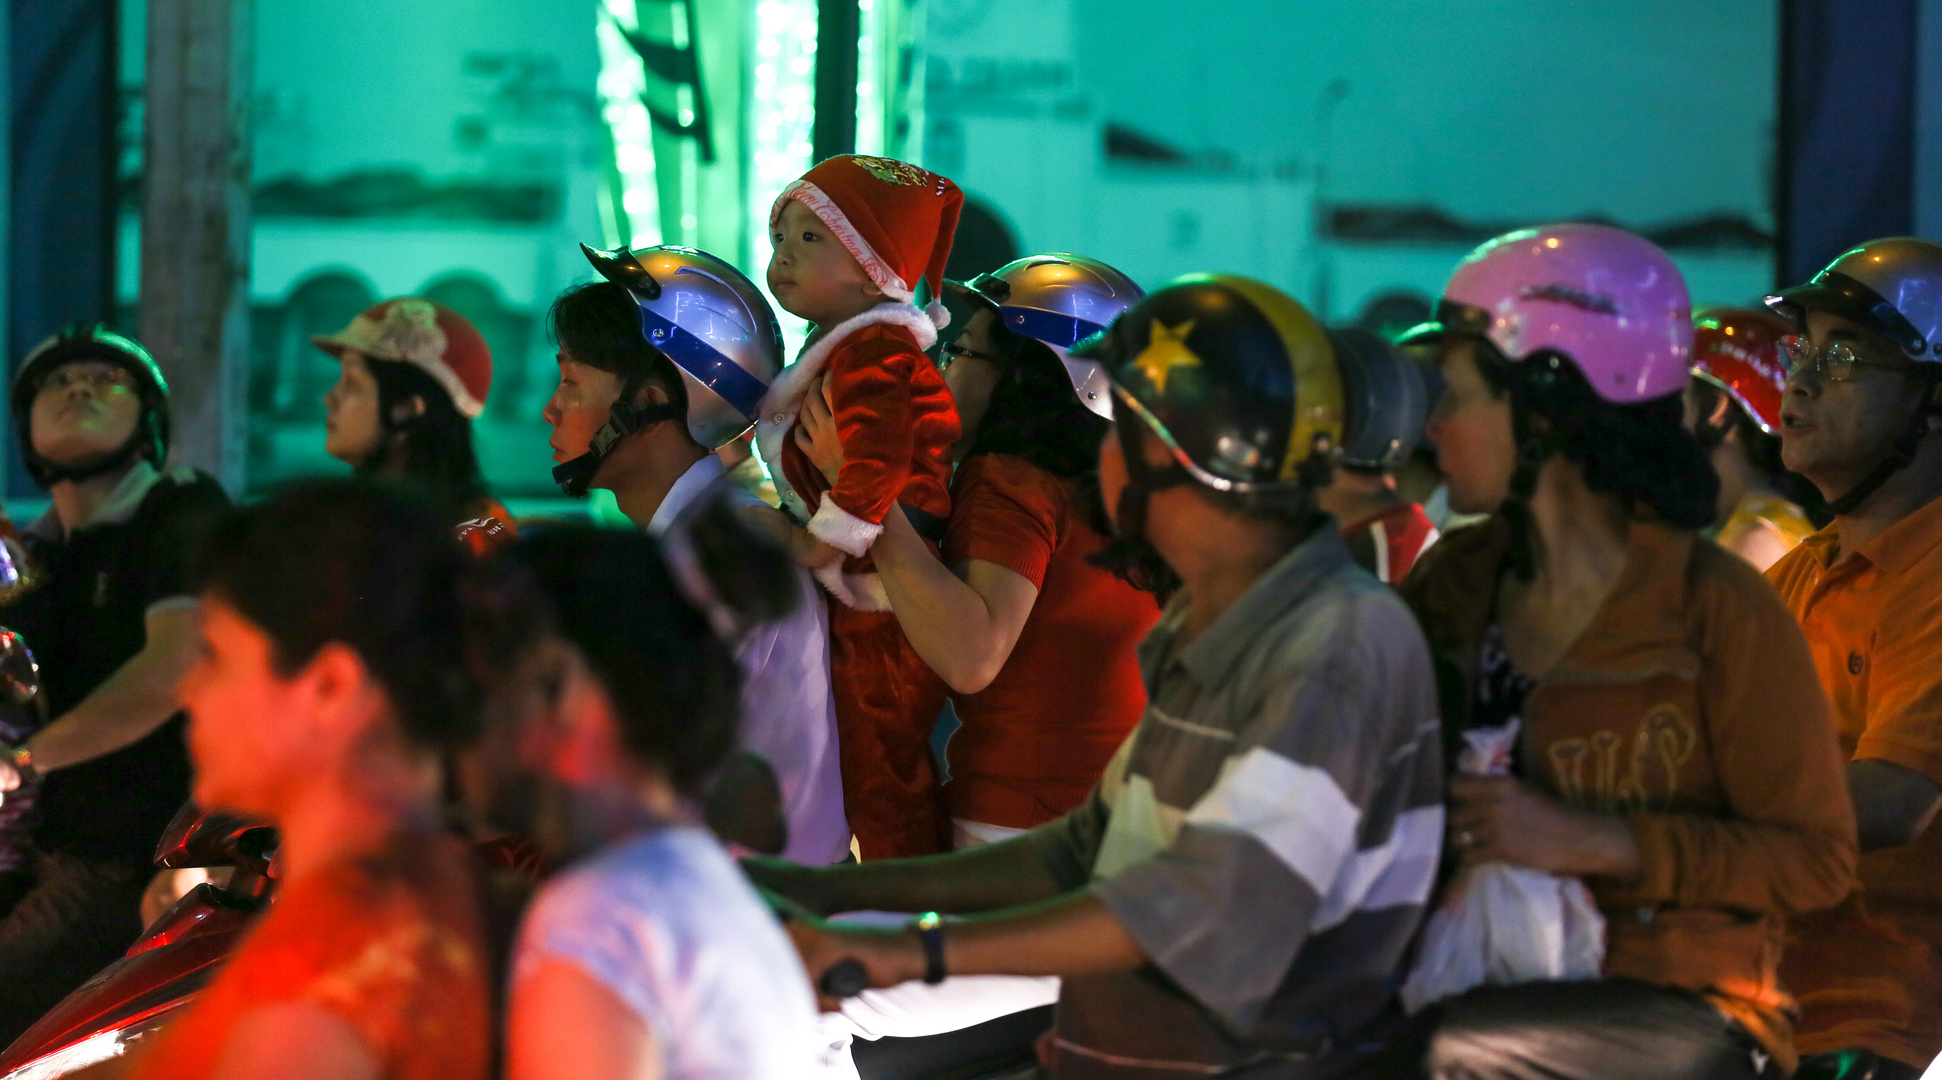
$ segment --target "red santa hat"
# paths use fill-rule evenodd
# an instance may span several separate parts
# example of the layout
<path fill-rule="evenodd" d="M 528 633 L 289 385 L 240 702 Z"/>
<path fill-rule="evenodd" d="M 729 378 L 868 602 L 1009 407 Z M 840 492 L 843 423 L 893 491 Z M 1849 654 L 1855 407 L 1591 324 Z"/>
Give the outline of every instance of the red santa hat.
<path fill-rule="evenodd" d="M 925 309 L 934 324 L 942 328 L 949 318 L 937 300 L 963 202 L 962 191 L 947 178 L 902 161 L 878 157 L 844 155 L 826 159 L 781 192 L 773 206 L 769 225 L 774 226 L 788 200 L 799 200 L 827 226 L 879 289 L 896 301 L 913 302 L 915 283 L 925 280 L 932 303 Z"/>
<path fill-rule="evenodd" d="M 348 348 L 371 358 L 410 364 L 430 375 L 449 394 L 456 411 L 470 420 L 482 414 L 493 376 L 490 350 L 474 325 L 461 314 L 437 302 L 418 297 L 388 299 L 368 308 L 337 334 L 312 336 L 312 344 L 337 358 Z"/>

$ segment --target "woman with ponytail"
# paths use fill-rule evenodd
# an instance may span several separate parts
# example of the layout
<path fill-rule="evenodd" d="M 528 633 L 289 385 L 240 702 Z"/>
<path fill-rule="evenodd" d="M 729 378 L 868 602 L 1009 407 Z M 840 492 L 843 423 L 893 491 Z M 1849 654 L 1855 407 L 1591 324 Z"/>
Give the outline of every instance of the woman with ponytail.
<path fill-rule="evenodd" d="M 691 530 L 660 541 L 629 531 L 557 526 L 518 541 L 485 566 L 471 603 L 473 664 L 484 674 L 489 700 L 486 742 L 468 774 L 473 797 L 494 825 L 535 839 L 557 871 L 527 909 L 514 953 L 507 1024 L 506 1075 L 513 1080 L 590 1076 L 796 1080 L 816 1073 L 815 1008 L 805 975 L 786 934 L 704 823 L 703 796 L 737 745 L 742 674 L 733 643 L 749 625 L 784 616 L 803 600 L 786 553 L 750 534 L 731 505 L 719 500 L 697 511 Z"/>
<path fill-rule="evenodd" d="M 1596 911 L 1592 955 L 1572 954 L 1577 981 L 1477 987 L 1442 976 L 1439 991 L 1404 994 L 1419 1011 L 1377 1076 L 1696 1078 L 1780 1076 L 1792 1069 L 1791 1002 L 1775 976 L 1787 918 L 1840 900 L 1851 876 L 1857 847 L 1834 729 L 1800 630 L 1755 569 L 1698 534 L 1713 521 L 1719 483 L 1700 444 L 1682 423 L 1693 331 L 1685 282 L 1666 255 L 1641 238 L 1601 225 L 1560 225 L 1516 232 L 1486 244 L 1457 267 L 1427 337 L 1438 342 L 1445 389 L 1428 426 L 1451 485 L 1452 509 L 1492 517 L 1452 532 L 1426 553 L 1402 587 L 1436 655 L 1444 727 L 1449 746 L 1500 746 L 1504 768 L 1451 776 L 1448 845 L 1460 891 L 1471 868 L 1498 863 L 1582 882 Z M 1485 940 L 1543 931 L 1492 922 Z M 1492 981 L 1545 978 L 1535 969 Z"/>
<path fill-rule="evenodd" d="M 473 445 L 472 423 L 483 411 L 492 383 L 492 358 L 483 337 L 466 317 L 435 301 L 417 297 L 390 299 L 366 309 L 338 334 L 313 336 L 312 343 L 341 363 L 340 379 L 326 395 L 326 453 L 352 466 L 356 473 L 416 486 L 457 527 L 459 538 L 480 556 L 516 537 L 512 516 L 487 491 Z"/>

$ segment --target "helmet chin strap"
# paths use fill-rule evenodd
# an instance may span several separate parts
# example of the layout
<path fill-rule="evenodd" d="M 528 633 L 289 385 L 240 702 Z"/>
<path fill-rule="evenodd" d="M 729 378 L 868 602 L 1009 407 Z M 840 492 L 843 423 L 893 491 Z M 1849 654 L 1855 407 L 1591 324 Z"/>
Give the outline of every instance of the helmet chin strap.
<path fill-rule="evenodd" d="M 1121 447 L 1128 478 L 1128 483 L 1112 509 L 1115 529 L 1122 537 L 1144 541 L 1148 500 L 1152 493 L 1192 481 L 1191 475 L 1175 461 L 1164 467 L 1155 467 L 1146 460 L 1144 449 L 1145 432 L 1135 427 L 1131 429 L 1132 438 L 1128 440 L 1129 425 L 1121 424 Z"/>
<path fill-rule="evenodd" d="M 588 452 L 556 466 L 552 472 L 554 481 L 569 498 L 584 497 L 600 465 L 627 436 L 658 422 L 683 419 L 686 409 L 672 403 L 654 402 L 644 405 L 632 404 L 646 379 L 638 374 L 630 379 L 610 409 L 609 419 L 591 437 Z"/>
<path fill-rule="evenodd" d="M 1838 498 L 1827 502 L 1827 510 L 1837 517 L 1849 514 L 1874 493 L 1896 472 L 1908 466 L 1914 459 L 1922 441 L 1929 433 L 1928 418 L 1935 413 L 1932 405 L 1926 405 L 1917 413 L 1888 455 L 1855 486 Z"/>

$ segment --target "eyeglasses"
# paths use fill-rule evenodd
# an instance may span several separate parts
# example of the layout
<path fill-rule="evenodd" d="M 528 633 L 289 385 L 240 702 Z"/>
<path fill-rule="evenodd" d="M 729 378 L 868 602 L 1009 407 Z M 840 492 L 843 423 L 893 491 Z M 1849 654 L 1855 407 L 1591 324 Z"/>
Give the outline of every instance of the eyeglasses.
<path fill-rule="evenodd" d="M 76 388 L 85 388 L 95 393 L 132 389 L 134 384 L 132 376 L 126 371 L 113 367 L 95 368 L 68 367 L 58 370 L 48 375 L 41 385 L 39 392 L 44 393 L 50 390 L 64 392 Z"/>
<path fill-rule="evenodd" d="M 1810 368 L 1830 382 L 1844 382 L 1850 380 L 1857 365 L 1893 370 L 1905 370 L 1909 365 L 1875 360 L 1860 355 L 1841 342 L 1818 347 L 1801 335 L 1790 335 L 1780 339 L 1778 347 L 1790 376 L 1804 368 Z"/>
<path fill-rule="evenodd" d="M 954 343 L 942 346 L 940 350 L 941 355 L 940 370 L 947 369 L 956 359 L 967 358 L 980 360 L 994 364 L 1003 364 L 1002 359 L 994 354 L 962 347 Z"/>

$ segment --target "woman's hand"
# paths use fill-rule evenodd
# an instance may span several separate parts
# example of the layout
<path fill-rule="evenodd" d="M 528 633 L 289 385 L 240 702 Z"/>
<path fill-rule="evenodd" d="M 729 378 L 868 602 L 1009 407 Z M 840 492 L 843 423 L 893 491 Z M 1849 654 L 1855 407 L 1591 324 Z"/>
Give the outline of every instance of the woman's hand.
<path fill-rule="evenodd" d="M 833 487 L 846 457 L 833 416 L 833 406 L 826 378 L 819 377 L 810 388 L 800 412 L 795 437 L 798 446 Z"/>
<path fill-rule="evenodd" d="M 1640 871 L 1640 853 L 1629 824 L 1622 817 L 1573 808 L 1511 777 L 1456 776 L 1450 779 L 1449 843 L 1460 852 L 1465 867 L 1495 860 L 1560 875 L 1632 878 Z"/>
<path fill-rule="evenodd" d="M 886 988 L 923 977 L 925 970 L 923 950 L 916 936 L 908 931 L 838 927 L 822 922 L 790 921 L 787 928 L 811 980 L 823 1011 L 835 1011 L 841 1008 L 842 999 L 827 995 L 820 984 L 824 974 L 848 959 L 860 963 L 867 974 L 869 988 Z"/>

